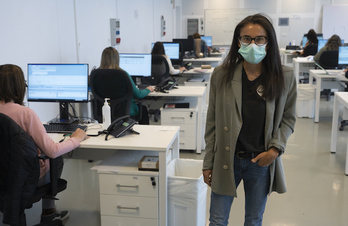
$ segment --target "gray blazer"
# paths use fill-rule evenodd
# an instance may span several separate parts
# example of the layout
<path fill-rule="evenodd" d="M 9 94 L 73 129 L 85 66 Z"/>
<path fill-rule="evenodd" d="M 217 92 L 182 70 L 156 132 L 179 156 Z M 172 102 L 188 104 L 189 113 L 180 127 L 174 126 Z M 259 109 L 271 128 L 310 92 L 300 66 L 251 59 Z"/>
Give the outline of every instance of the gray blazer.
<path fill-rule="evenodd" d="M 234 78 L 228 86 L 219 86 L 223 75 L 223 68 L 220 66 L 215 69 L 212 75 L 210 83 L 209 105 L 207 115 L 205 138 L 206 143 L 205 154 L 203 165 L 203 170 L 209 169 L 213 169 L 213 176 L 211 188 L 215 193 L 223 195 L 237 196 L 234 175 L 234 158 L 237 139 L 242 126 L 242 115 L 241 111 L 242 103 L 242 63 L 236 67 Z M 265 150 L 275 147 L 284 152 L 287 140 L 294 130 L 296 118 L 295 112 L 297 92 L 296 82 L 291 69 L 283 66 L 285 89 L 283 94 L 272 101 L 266 101 L 265 138 Z M 286 192 L 286 187 L 281 157 L 278 157 L 270 166 L 270 175 L 271 177 L 269 194 L 273 191 L 280 193 Z"/>

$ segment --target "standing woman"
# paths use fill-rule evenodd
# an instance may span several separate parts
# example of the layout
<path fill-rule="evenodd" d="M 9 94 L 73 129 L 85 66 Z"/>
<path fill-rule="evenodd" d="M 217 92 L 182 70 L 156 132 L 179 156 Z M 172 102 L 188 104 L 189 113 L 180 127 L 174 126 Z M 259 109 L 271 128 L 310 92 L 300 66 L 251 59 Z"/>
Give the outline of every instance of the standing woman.
<path fill-rule="evenodd" d="M 206 143 L 203 171 L 204 181 L 212 188 L 210 211 L 210 225 L 228 225 L 229 214 L 233 200 L 237 195 L 236 190 L 239 184 L 243 179 L 245 194 L 245 225 L 262 225 L 263 215 L 268 194 L 274 191 L 283 194 L 286 190 L 282 163 L 280 155 L 284 152 L 288 137 L 293 133 L 295 124 L 296 82 L 291 70 L 282 68 L 275 31 L 270 21 L 264 16 L 260 14 L 245 17 L 236 27 L 230 51 L 223 64 L 215 69 L 211 78 L 209 101 L 207 116 L 205 139 Z"/>
<path fill-rule="evenodd" d="M 119 67 L 119 54 L 117 50 L 112 47 L 108 47 L 103 50 L 101 58 L 101 61 L 99 69 L 119 69 L 123 70 L 123 69 Z M 145 89 L 141 90 L 137 88 L 132 79 L 130 75 L 127 73 L 132 84 L 133 92 L 133 96 L 136 98 L 140 99 L 146 97 L 149 93 L 154 91 L 154 87 L 152 86 L 146 87 Z M 142 106 L 142 116 L 140 122 L 139 120 L 139 124 L 149 124 L 149 118 L 147 108 L 144 106 Z M 138 106 L 134 100 L 133 98 L 131 106 L 130 116 L 136 116 L 139 114 L 139 110 Z"/>

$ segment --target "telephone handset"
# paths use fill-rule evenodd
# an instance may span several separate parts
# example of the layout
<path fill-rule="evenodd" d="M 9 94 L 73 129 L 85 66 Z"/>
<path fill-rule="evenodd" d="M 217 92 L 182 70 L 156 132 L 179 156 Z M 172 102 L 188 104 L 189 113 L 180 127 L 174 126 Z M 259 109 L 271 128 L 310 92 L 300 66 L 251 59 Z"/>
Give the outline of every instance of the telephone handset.
<path fill-rule="evenodd" d="M 118 118 L 111 123 L 111 124 L 107 129 L 107 135 L 105 136 L 105 140 L 107 140 L 108 136 L 110 134 L 117 138 L 125 135 L 128 133 L 140 134 L 132 129 L 132 127 L 138 122 L 132 119 L 131 119 L 129 115 L 127 115 Z"/>
<path fill-rule="evenodd" d="M 170 90 L 174 88 L 177 83 L 177 81 L 173 78 L 169 78 L 164 80 L 161 83 L 155 87 L 155 91 L 158 92 L 162 92 L 166 93 L 165 89 L 166 90 Z"/>

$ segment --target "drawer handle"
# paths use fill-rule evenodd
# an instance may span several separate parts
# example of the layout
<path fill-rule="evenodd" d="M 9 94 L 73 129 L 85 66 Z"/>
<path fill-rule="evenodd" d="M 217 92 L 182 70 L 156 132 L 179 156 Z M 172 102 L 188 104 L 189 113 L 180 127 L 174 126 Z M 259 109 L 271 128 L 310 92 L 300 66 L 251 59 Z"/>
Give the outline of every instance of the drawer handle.
<path fill-rule="evenodd" d="M 134 210 L 138 210 L 141 208 L 137 207 L 124 207 L 120 205 L 117 205 L 117 209 L 127 209 Z"/>
<path fill-rule="evenodd" d="M 175 119 L 185 119 L 185 117 L 173 117 L 173 116 L 170 118 Z"/>
<path fill-rule="evenodd" d="M 126 187 L 133 188 L 137 188 L 140 186 L 138 185 L 126 185 L 116 184 L 116 187 L 120 188 L 121 187 Z"/>

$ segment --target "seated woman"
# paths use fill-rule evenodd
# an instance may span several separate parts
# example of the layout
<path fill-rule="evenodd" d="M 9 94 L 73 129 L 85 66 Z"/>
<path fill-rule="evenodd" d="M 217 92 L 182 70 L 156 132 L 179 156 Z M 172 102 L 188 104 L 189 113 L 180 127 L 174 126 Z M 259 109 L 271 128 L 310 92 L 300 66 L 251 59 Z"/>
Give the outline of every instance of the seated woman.
<path fill-rule="evenodd" d="M 115 48 L 111 47 L 108 47 L 103 50 L 101 58 L 101 62 L 99 68 L 100 69 L 123 69 L 119 67 L 119 61 L 120 61 L 118 52 Z M 154 87 L 153 86 L 149 86 L 142 90 L 138 89 L 134 83 L 131 77 L 131 76 L 128 75 L 133 87 L 133 94 L 135 98 L 141 99 L 147 96 L 149 93 L 154 91 Z M 148 125 L 149 123 L 149 118 L 147 108 L 144 106 L 142 106 L 142 117 L 140 121 L 139 120 L 139 124 L 144 124 Z M 138 106 L 134 100 L 133 98 L 131 106 L 131 117 L 134 116 L 132 117 L 138 116 L 139 112 L 139 110 Z"/>
<path fill-rule="evenodd" d="M 317 52 L 318 40 L 316 32 L 312 29 L 310 29 L 307 34 L 307 41 L 303 50 L 300 55 L 302 56 L 300 57 L 306 57 L 312 55 L 314 56 Z"/>
<path fill-rule="evenodd" d="M 315 62 L 319 62 L 320 56 L 321 56 L 323 52 L 333 50 L 338 51 L 340 45 L 341 46 L 342 46 L 342 42 L 339 36 L 337 35 L 332 35 L 328 40 L 324 47 L 321 48 L 317 54 L 313 58 Z"/>
<path fill-rule="evenodd" d="M 165 57 L 168 63 L 169 67 L 169 73 L 172 75 L 180 74 L 179 73 L 184 71 L 185 69 L 185 67 L 181 67 L 178 69 L 176 69 L 174 68 L 170 59 L 166 54 L 165 51 L 164 46 L 162 42 L 156 42 L 153 47 L 151 54 L 154 55 L 161 55 Z"/>
<path fill-rule="evenodd" d="M 10 117 L 27 133 L 32 137 L 38 149 L 38 156 L 42 153 L 51 158 L 56 158 L 71 151 L 79 146 L 81 141 L 85 140 L 87 137 L 86 133 L 81 129 L 77 129 L 70 137 L 71 138 L 60 143 L 55 143 L 47 133 L 42 123 L 36 113 L 31 109 L 24 106 L 23 102 L 26 90 L 26 85 L 23 72 L 21 68 L 15 65 L 8 64 L 0 66 L 0 112 Z M 69 216 L 67 211 L 56 211 L 54 199 L 46 199 L 42 198 L 42 209 L 41 222 L 50 222 L 54 220 L 58 220 L 65 221 Z M 44 185 L 50 182 L 49 165 L 49 159 L 45 160 L 46 161 L 40 160 L 40 178 L 38 183 L 38 187 Z M 62 157 L 59 169 L 61 174 L 63 166 Z"/>

